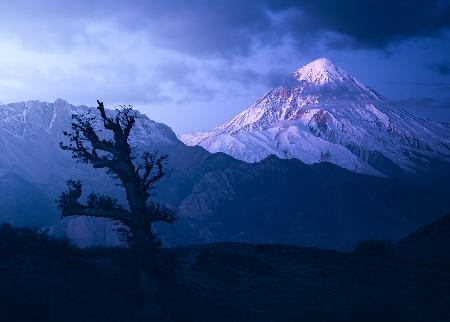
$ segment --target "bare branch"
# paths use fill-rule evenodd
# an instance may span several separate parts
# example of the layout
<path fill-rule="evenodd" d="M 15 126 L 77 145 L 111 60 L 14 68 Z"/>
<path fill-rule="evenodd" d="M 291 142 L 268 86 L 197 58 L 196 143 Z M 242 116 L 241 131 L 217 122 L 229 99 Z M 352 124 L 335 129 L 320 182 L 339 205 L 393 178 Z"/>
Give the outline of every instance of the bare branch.
<path fill-rule="evenodd" d="M 60 143 L 61 148 L 71 152 L 73 158 L 80 162 L 89 163 L 95 168 L 106 168 L 109 175 L 119 180 L 126 193 L 129 210 L 124 209 L 117 204 L 116 200 L 110 197 L 96 194 L 90 194 L 87 199 L 87 204 L 82 204 L 78 201 L 82 194 L 81 182 L 68 181 L 69 189 L 61 195 L 58 201 L 63 217 L 81 215 L 100 218 L 105 218 L 123 223 L 129 246 L 138 248 L 147 245 L 153 247 L 160 244 L 157 237 L 152 232 L 152 223 L 159 221 L 171 223 L 175 220 L 175 212 L 157 203 L 149 202 L 150 190 L 166 173 L 165 168 L 168 156 L 164 154 L 152 153 L 144 153 L 141 158 L 141 162 L 136 162 L 128 138 L 137 119 L 130 106 L 120 106 L 114 116 L 109 117 L 102 101 L 97 101 L 99 114 L 77 115 L 73 115 L 72 132 L 64 132 L 70 143 Z M 114 132 L 111 140 L 103 139 L 99 136 L 99 130 L 97 124 L 102 121 L 104 129 Z"/>
<path fill-rule="evenodd" d="M 83 215 L 92 217 L 105 218 L 126 223 L 130 217 L 130 213 L 126 210 L 117 205 L 116 200 L 110 197 L 96 194 L 90 194 L 88 198 L 88 205 L 81 205 L 78 201 L 82 193 L 82 184 L 78 181 L 69 180 L 67 183 L 69 190 L 62 193 L 58 200 L 58 206 L 63 217 L 75 216 L 79 216 Z"/>
<path fill-rule="evenodd" d="M 104 218 L 125 223 L 127 223 L 129 219 L 129 214 L 127 210 L 120 208 L 115 208 L 111 209 L 107 208 L 93 208 L 88 206 L 82 205 L 77 203 L 63 208 L 61 213 L 63 217 L 78 216 L 87 216 L 91 217 Z"/>
<path fill-rule="evenodd" d="M 72 152 L 72 157 L 80 162 L 93 164 L 94 168 L 108 168 L 114 171 L 114 164 L 111 159 L 105 155 L 101 156 L 98 155 L 97 150 L 101 150 L 114 155 L 114 144 L 110 141 L 100 139 L 95 131 L 91 121 L 86 117 L 82 117 L 78 115 L 73 116 L 74 121 L 71 125 L 73 132 L 63 132 L 64 135 L 69 138 L 69 144 L 60 143 L 61 148 Z"/>
<path fill-rule="evenodd" d="M 101 117 L 104 122 L 104 125 L 105 129 L 111 130 L 115 132 L 114 130 L 116 129 L 115 125 L 113 120 L 108 117 L 107 117 L 104 105 L 104 103 L 98 100 L 97 101 L 98 105 L 97 109 L 99 110 Z"/>
<path fill-rule="evenodd" d="M 145 191 L 149 191 L 150 187 L 163 177 L 166 173 L 164 169 L 164 165 L 165 165 L 169 155 L 163 154 L 158 156 L 157 151 L 152 154 L 148 153 L 144 153 L 142 157 L 144 164 L 143 163 L 144 172 L 142 176 L 142 184 Z"/>
<path fill-rule="evenodd" d="M 126 107 L 121 105 L 122 108 L 117 110 L 114 119 L 110 118 L 106 115 L 106 111 L 104 107 L 104 103 L 98 100 L 98 106 L 97 108 L 100 112 L 101 117 L 104 123 L 104 128 L 113 131 L 117 140 L 117 138 L 122 137 L 126 141 L 128 138 L 133 127 L 135 123 L 135 116 L 131 115 L 132 107 L 130 106 Z"/>
<path fill-rule="evenodd" d="M 102 150 L 107 152 L 114 153 L 114 146 L 112 142 L 108 140 L 102 139 L 99 138 L 93 127 L 91 123 L 83 123 L 79 120 L 78 123 L 73 123 L 71 128 L 78 129 L 91 144 L 94 149 L 98 150 Z"/>
<path fill-rule="evenodd" d="M 169 208 L 158 203 L 150 203 L 148 212 L 148 216 L 151 218 L 151 222 L 155 222 L 160 221 L 168 223 L 172 223 L 175 221 L 176 217 L 175 218 L 176 213 L 172 210 Z"/>

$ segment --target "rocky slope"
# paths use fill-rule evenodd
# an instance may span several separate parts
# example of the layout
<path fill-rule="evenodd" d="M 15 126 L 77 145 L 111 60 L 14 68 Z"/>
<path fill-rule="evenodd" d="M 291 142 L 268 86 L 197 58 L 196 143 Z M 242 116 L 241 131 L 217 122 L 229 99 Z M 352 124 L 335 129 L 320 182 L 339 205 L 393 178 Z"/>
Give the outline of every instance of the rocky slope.
<path fill-rule="evenodd" d="M 450 210 L 446 195 L 401 180 L 356 174 L 327 162 L 311 165 L 307 165 L 297 159 L 285 160 L 271 156 L 259 162 L 250 164 L 236 160 L 225 154 L 219 153 L 210 156 L 202 163 L 175 174 L 160 186 L 160 194 L 172 197 L 171 203 L 178 204 L 178 222 L 163 235 L 170 245 L 188 243 L 194 244 L 223 241 L 235 241 L 255 243 L 278 243 L 304 245 L 342 250 L 350 250 L 361 240 L 374 238 L 396 241 Z"/>

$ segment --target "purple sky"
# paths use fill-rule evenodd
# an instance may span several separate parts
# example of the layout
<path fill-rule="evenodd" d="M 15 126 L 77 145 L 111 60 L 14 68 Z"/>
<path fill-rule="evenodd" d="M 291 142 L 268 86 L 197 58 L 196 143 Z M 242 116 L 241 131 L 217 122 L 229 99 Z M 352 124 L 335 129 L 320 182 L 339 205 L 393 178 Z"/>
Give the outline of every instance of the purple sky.
<path fill-rule="evenodd" d="M 104 100 L 109 107 L 118 104 L 133 104 L 154 119 L 168 124 L 178 133 L 200 129 L 207 129 L 223 123 L 259 98 L 285 75 L 319 57 L 327 57 L 359 79 L 393 101 L 396 106 L 401 106 L 429 118 L 450 121 L 450 1 L 417 0 L 403 1 L 333 1 L 329 0 L 303 1 L 250 0 L 244 1 L 168 0 L 162 1 L 87 1 L 27 1 L 3 1 L 0 17 L 0 101 L 7 102 L 35 99 L 51 101 L 62 98 L 74 104 L 94 105 L 97 98 Z"/>

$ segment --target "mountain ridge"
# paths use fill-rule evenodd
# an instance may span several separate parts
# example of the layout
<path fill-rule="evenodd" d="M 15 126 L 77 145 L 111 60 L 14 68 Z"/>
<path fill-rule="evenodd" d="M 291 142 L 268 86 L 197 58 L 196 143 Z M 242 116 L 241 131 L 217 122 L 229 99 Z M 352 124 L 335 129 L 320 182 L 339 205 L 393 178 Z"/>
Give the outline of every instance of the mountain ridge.
<path fill-rule="evenodd" d="M 163 233 L 170 245 L 211 243 L 220 241 L 259 243 L 279 243 L 347 250 L 352 249 L 358 241 L 374 238 L 391 240 L 395 241 L 449 210 L 444 194 L 396 179 L 388 179 L 354 173 L 328 162 L 309 165 L 297 159 L 284 160 L 272 155 L 258 162 L 248 163 L 232 159 L 229 155 L 218 153 L 210 155 L 203 163 L 177 173 L 167 182 L 162 183 L 161 190 L 171 189 L 174 182 L 182 183 L 176 176 L 192 181 L 188 190 L 180 200 L 178 211 L 179 219 L 173 227 L 178 234 L 172 235 L 170 227 L 168 234 Z M 227 159 L 235 160 L 229 165 Z"/>
<path fill-rule="evenodd" d="M 329 163 L 327 154 L 320 155 L 322 163 L 311 166 L 299 160 L 285 160 L 273 156 L 260 163 L 250 164 L 221 153 L 212 154 L 198 146 L 189 147 L 180 142 L 169 127 L 143 116 L 138 118 L 130 139 L 137 152 L 158 150 L 170 156 L 171 175 L 162 180 L 155 191 L 154 200 L 160 201 L 176 210 L 180 220 L 173 227 L 157 228 L 168 244 L 180 244 L 227 240 L 235 241 L 283 242 L 348 249 L 361 239 L 372 237 L 400 238 L 405 234 L 432 220 L 441 213 L 449 210 L 441 194 L 406 183 L 353 173 Z M 54 200 L 66 189 L 65 182 L 69 179 L 82 180 L 85 193 L 93 191 L 113 196 L 126 206 L 124 193 L 104 171 L 92 169 L 89 165 L 75 163 L 70 154 L 60 149 L 59 144 L 64 139 L 63 131 L 70 129 L 71 115 L 75 113 L 86 113 L 90 107 L 76 107 L 62 100 L 52 103 L 32 101 L 0 106 L 0 169 L 8 180 L 14 179 L 18 183 L 11 185 L 8 181 L 0 187 L 13 187 L 33 195 L 10 193 L 17 198 L 5 198 L 0 211 L 0 219 L 23 225 L 30 223 L 47 227 L 52 235 L 69 237 L 81 246 L 118 245 L 114 223 L 80 217 L 60 221 Z M 28 207 L 26 213 L 17 211 L 21 206 L 34 203 L 35 198 L 45 199 L 41 206 Z M 373 224 L 364 226 L 364 218 Z M 334 230 L 331 237 L 329 227 Z M 336 225 L 322 224 L 331 222 Z"/>
<path fill-rule="evenodd" d="M 397 167 L 396 173 L 413 173 L 423 168 L 420 163 L 428 163 L 431 158 L 450 162 L 450 128 L 445 124 L 419 118 L 403 110 L 391 108 L 389 101 L 325 58 L 321 58 L 306 65 L 293 73 L 290 81 L 272 89 L 260 99 L 226 123 L 209 131 L 184 134 L 179 137 L 186 145 L 199 145 L 211 152 L 223 152 L 246 162 L 256 162 L 273 153 L 281 158 L 297 158 L 309 164 L 322 161 L 324 154 L 329 161 L 352 171 L 381 176 L 392 176 L 391 168 Z"/>

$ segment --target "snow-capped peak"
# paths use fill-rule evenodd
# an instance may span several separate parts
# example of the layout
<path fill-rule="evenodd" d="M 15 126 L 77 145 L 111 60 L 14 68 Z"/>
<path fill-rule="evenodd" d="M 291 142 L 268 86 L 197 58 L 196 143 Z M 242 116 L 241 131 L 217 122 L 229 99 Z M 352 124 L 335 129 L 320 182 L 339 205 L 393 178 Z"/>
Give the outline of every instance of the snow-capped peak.
<path fill-rule="evenodd" d="M 293 73 L 294 78 L 300 81 L 306 81 L 318 85 L 322 85 L 327 83 L 350 78 L 351 76 L 349 75 L 343 70 L 334 64 L 327 58 L 319 58 L 304 66 Z"/>
<path fill-rule="evenodd" d="M 180 137 L 187 145 L 200 145 L 211 152 L 224 152 L 244 161 L 255 162 L 271 154 L 284 158 L 297 158 L 307 163 L 329 161 L 356 172 L 391 175 L 392 170 L 387 164 L 395 165 L 402 171 L 414 172 L 431 158 L 450 162 L 450 154 L 449 129 L 439 124 L 418 118 L 406 112 L 391 107 L 388 101 L 326 58 L 319 58 L 299 69 L 292 74 L 294 81 L 283 84 L 271 90 L 254 104 L 223 125 L 208 132 L 186 134 Z M 420 158 L 422 163 L 416 161 Z"/>

